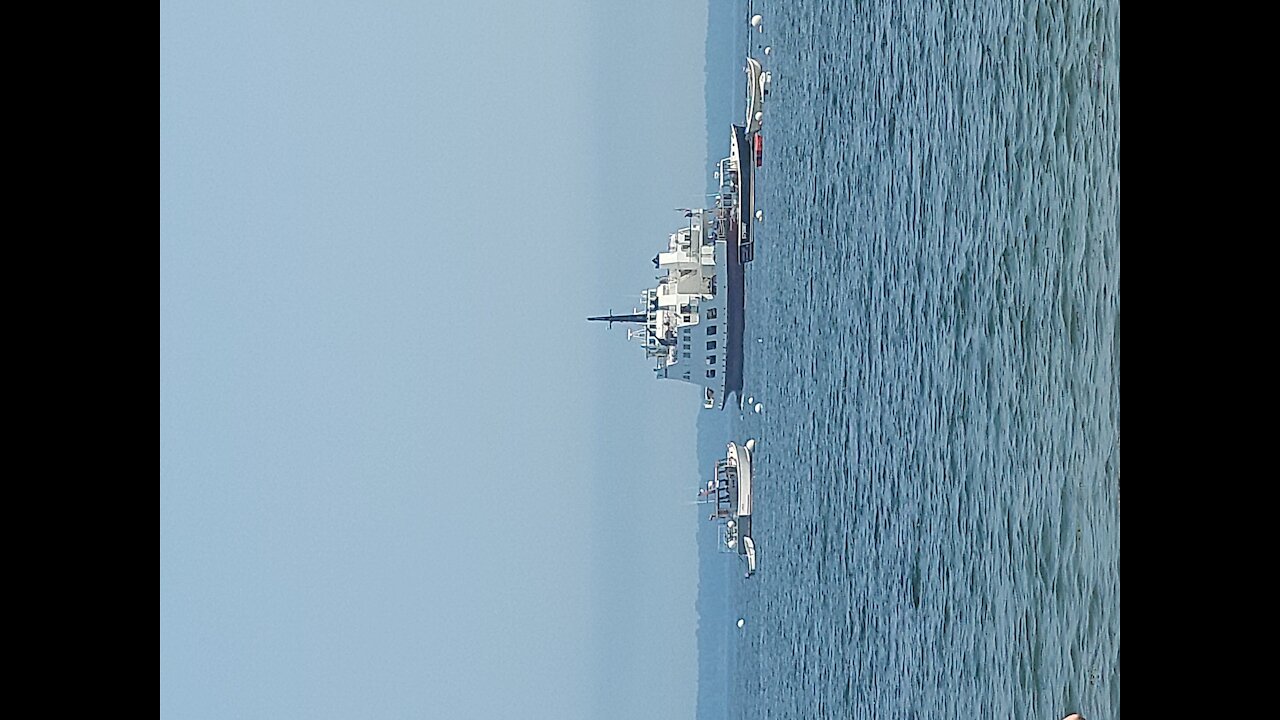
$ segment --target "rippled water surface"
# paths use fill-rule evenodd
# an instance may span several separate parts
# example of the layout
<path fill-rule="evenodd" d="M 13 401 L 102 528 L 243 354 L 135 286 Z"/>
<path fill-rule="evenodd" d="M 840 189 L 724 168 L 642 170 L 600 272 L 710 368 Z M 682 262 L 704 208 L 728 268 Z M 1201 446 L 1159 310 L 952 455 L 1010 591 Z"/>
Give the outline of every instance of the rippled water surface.
<path fill-rule="evenodd" d="M 765 152 L 758 201 L 766 213 L 748 283 L 747 389 L 766 409 L 741 420 L 738 435 L 759 437 L 756 534 L 761 551 L 759 576 L 734 582 L 735 601 L 749 622 L 740 632 L 730 687 L 732 716 L 808 718 L 1054 718 L 1079 710 L 1092 720 L 1120 716 L 1120 132 L 1118 3 L 849 2 L 790 0 L 756 4 L 767 28 L 751 42 L 772 45 L 773 92 L 765 111 Z"/>

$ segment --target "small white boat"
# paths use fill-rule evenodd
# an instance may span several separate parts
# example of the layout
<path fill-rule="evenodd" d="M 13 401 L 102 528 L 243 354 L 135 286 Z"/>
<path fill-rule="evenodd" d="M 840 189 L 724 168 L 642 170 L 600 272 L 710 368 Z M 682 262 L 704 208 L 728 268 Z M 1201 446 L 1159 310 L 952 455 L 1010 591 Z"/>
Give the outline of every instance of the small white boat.
<path fill-rule="evenodd" d="M 746 577 L 751 577 L 757 570 L 757 553 L 752 533 L 753 489 L 753 474 L 752 451 L 754 440 L 748 440 L 744 446 L 729 442 L 726 459 L 716 462 L 715 477 L 708 484 L 707 496 L 714 495 L 715 510 L 708 519 L 724 521 L 724 544 L 726 551 L 735 553 L 743 557 L 747 563 Z"/>
<path fill-rule="evenodd" d="M 758 132 L 762 126 L 764 101 L 768 91 L 768 87 L 771 82 L 771 74 L 764 72 L 760 62 L 754 58 L 748 56 L 747 60 L 746 73 L 748 77 L 747 90 L 746 132 L 750 134 Z"/>

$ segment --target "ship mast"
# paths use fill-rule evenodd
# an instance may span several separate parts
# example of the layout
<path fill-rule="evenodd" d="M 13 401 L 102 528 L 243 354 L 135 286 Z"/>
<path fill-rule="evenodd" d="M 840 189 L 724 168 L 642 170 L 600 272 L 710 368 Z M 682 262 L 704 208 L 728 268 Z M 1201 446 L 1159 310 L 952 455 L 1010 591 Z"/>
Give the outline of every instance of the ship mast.
<path fill-rule="evenodd" d="M 589 321 L 604 321 L 608 323 L 608 327 L 611 327 L 614 322 L 632 323 L 643 324 L 647 321 L 647 315 L 644 313 L 634 312 L 630 314 L 614 314 L 610 309 L 610 314 L 606 316 L 597 316 L 588 318 Z"/>

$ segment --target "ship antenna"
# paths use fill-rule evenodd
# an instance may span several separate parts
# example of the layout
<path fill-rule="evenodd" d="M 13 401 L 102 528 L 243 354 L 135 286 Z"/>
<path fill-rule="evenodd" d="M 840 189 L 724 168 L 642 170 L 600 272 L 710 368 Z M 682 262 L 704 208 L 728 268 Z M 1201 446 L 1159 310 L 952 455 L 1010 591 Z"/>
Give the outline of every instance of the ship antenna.
<path fill-rule="evenodd" d="M 602 321 L 607 322 L 610 329 L 614 322 L 621 322 L 643 324 L 646 322 L 647 318 L 646 314 L 633 311 L 631 314 L 616 314 L 610 309 L 608 316 L 597 316 L 588 318 L 589 321 Z"/>

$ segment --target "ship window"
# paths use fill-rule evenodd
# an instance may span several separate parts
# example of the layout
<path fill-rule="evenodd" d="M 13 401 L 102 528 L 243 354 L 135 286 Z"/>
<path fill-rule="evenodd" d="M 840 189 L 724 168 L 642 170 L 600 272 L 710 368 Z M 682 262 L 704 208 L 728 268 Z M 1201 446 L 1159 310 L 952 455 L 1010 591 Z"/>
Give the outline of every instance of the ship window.
<path fill-rule="evenodd" d="M 706 350 L 712 350 L 716 349 L 717 345 L 717 341 L 708 341 L 706 344 Z"/>
<path fill-rule="evenodd" d="M 717 325 L 712 325 L 707 328 L 707 335 L 717 335 Z"/>
<path fill-rule="evenodd" d="M 707 356 L 706 361 L 708 365 L 714 365 L 716 362 L 716 355 Z"/>
<path fill-rule="evenodd" d="M 707 319 L 717 319 L 717 308 L 709 308 L 707 311 Z"/>
<path fill-rule="evenodd" d="M 714 378 L 716 375 L 716 370 L 712 369 L 706 371 L 706 377 L 710 378 Z"/>

